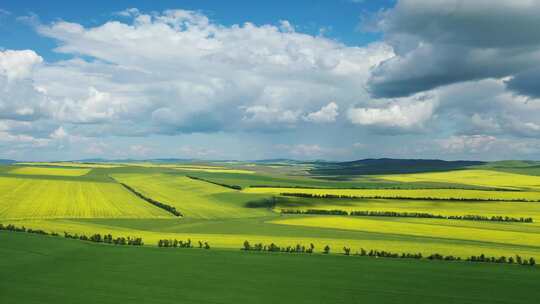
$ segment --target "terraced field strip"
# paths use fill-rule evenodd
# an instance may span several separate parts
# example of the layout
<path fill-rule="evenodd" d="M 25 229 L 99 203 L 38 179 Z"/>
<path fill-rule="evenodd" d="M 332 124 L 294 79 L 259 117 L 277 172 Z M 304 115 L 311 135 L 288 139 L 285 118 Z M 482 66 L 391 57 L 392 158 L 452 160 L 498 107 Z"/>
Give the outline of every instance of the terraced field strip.
<path fill-rule="evenodd" d="M 88 163 L 68 162 L 19 162 L 21 163 L 16 163 L 16 165 L 39 166 L 52 166 L 65 167 L 88 168 L 113 168 L 122 167 L 123 165 L 116 164 L 96 163 Z"/>
<path fill-rule="evenodd" d="M 87 182 L 21 178 L 0 177 L 0 219 L 43 218 L 140 218 L 169 217 L 170 215 L 165 211 L 147 203 L 125 189 L 120 184 L 110 183 Z"/>
<path fill-rule="evenodd" d="M 477 214 L 489 216 L 532 217 L 536 222 L 540 222 L 540 203 L 534 202 L 475 202 L 412 200 L 372 199 L 357 200 L 341 199 L 320 199 L 298 198 L 289 198 L 286 200 L 277 200 L 278 203 L 275 208 L 279 211 L 279 209 L 288 209 L 305 210 L 310 209 L 354 211 L 359 210 L 378 211 L 419 212 L 436 214 L 440 214 L 448 216 L 456 216 L 468 214 Z"/>
<path fill-rule="evenodd" d="M 253 171 L 237 169 L 230 169 L 222 168 L 224 169 L 214 168 L 207 168 L 187 167 L 175 167 L 174 169 L 185 171 L 196 171 L 200 172 L 219 173 L 227 173 L 248 174 L 254 174 L 255 172 Z"/>
<path fill-rule="evenodd" d="M 257 210 L 246 208 L 242 205 L 252 197 L 237 191 L 202 181 L 194 180 L 184 176 L 161 174 L 114 174 L 113 177 L 117 180 L 128 185 L 144 195 L 155 200 L 174 207 L 186 218 L 212 219 L 217 218 L 229 218 L 252 217 L 264 215 L 269 212 L 265 210 Z"/>
<path fill-rule="evenodd" d="M 155 246 L 160 239 L 171 239 L 199 241 L 208 241 L 212 248 L 226 248 L 239 250 L 246 239 L 252 243 L 260 242 L 266 244 L 275 243 L 281 246 L 301 244 L 307 245 L 314 243 L 316 252 L 321 252 L 324 246 L 329 245 L 332 249 L 332 253 L 341 253 L 344 246 L 351 247 L 353 252 L 361 248 L 370 249 L 386 250 L 394 252 L 420 252 L 425 255 L 436 253 L 465 257 L 482 253 L 494 256 L 510 256 L 516 254 L 540 258 L 540 247 L 535 241 L 538 237 L 534 233 L 520 232 L 511 233 L 507 231 L 490 237 L 487 229 L 478 229 L 483 235 L 477 234 L 479 239 L 469 235 L 463 227 L 456 227 L 445 232 L 446 226 L 433 225 L 440 228 L 430 235 L 431 227 L 428 220 L 419 225 L 403 223 L 403 232 L 400 226 L 390 226 L 385 230 L 378 229 L 388 223 L 381 221 L 369 225 L 344 222 L 344 227 L 340 223 L 344 218 L 332 220 L 327 217 L 310 222 L 303 218 L 290 218 L 272 221 L 264 232 L 250 233 L 250 225 L 245 226 L 244 232 L 229 233 L 209 232 L 192 232 L 152 231 L 116 226 L 112 223 L 108 224 L 96 224 L 74 220 L 40 220 L 0 221 L 4 224 L 10 224 L 60 233 L 64 231 L 89 235 L 96 233 L 138 237 L 142 237 L 146 245 Z M 514 237 L 525 237 L 530 239 L 522 244 Z M 204 223 L 190 223 L 194 227 L 203 227 Z M 457 236 L 451 234 L 455 232 L 460 232 Z M 485 233 L 488 238 L 481 239 Z M 311 231 L 308 236 L 307 231 Z"/>
<path fill-rule="evenodd" d="M 309 217 L 282 219 L 276 220 L 271 222 L 276 224 L 293 225 L 359 231 L 388 234 L 427 237 L 446 239 L 453 239 L 467 241 L 475 241 L 488 242 L 500 244 L 509 244 L 521 246 L 525 245 L 540 248 L 540 236 L 538 226 L 534 226 L 528 227 L 527 224 L 518 224 L 512 223 L 511 225 L 521 225 L 521 231 L 496 230 L 497 224 L 489 223 L 481 223 L 475 222 L 475 225 L 456 223 L 449 220 L 421 219 L 411 219 L 391 218 L 387 219 L 379 218 L 375 219 L 369 218 L 355 218 L 336 216 L 307 216 Z"/>
<path fill-rule="evenodd" d="M 398 182 L 412 183 L 417 182 L 430 182 L 455 183 L 489 187 L 497 187 L 509 189 L 521 189 L 540 190 L 540 176 L 535 176 L 487 170 L 480 170 L 473 169 L 469 170 L 460 170 L 443 172 L 429 173 L 407 174 L 383 175 L 376 177 L 386 180 Z"/>
<path fill-rule="evenodd" d="M 91 169 L 67 168 L 38 167 L 22 167 L 18 168 L 15 168 L 9 171 L 10 174 L 27 175 L 43 175 L 64 176 L 81 176 L 87 174 Z"/>
<path fill-rule="evenodd" d="M 267 194 L 296 193 L 300 194 L 319 195 L 348 196 L 362 198 L 402 198 L 427 199 L 425 200 L 434 199 L 443 200 L 447 199 L 464 200 L 499 200 L 514 201 L 519 200 L 536 201 L 540 200 L 540 192 L 528 191 L 495 191 L 475 190 L 453 189 L 334 189 L 292 188 L 255 187 L 243 189 L 243 192 L 248 193 Z"/>

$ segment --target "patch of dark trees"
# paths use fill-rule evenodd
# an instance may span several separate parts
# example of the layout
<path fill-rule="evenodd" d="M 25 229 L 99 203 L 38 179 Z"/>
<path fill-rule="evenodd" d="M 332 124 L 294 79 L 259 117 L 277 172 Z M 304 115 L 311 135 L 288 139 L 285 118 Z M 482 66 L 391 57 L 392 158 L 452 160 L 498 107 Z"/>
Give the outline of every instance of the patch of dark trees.
<path fill-rule="evenodd" d="M 179 248 L 194 248 L 194 246 L 191 240 L 192 239 L 187 239 L 186 241 L 174 239 L 161 239 L 157 242 L 158 247 Z M 210 249 L 210 246 L 208 242 L 204 241 L 198 241 L 198 248 L 203 249 Z"/>
<path fill-rule="evenodd" d="M 452 215 L 448 216 L 432 214 L 428 213 L 412 212 L 381 211 L 353 211 L 349 212 L 342 210 L 330 210 L 310 209 L 306 210 L 282 209 L 281 214 L 297 214 L 320 215 L 332 215 L 355 216 L 364 216 L 387 217 L 396 217 L 419 218 L 441 219 L 458 220 L 483 221 L 502 222 L 534 223 L 532 217 L 519 217 L 519 218 L 504 216 L 490 216 L 492 217 L 477 215 L 466 215 L 460 216 Z"/>
<path fill-rule="evenodd" d="M 114 237 L 110 234 L 106 234 L 102 235 L 98 233 L 93 235 L 87 236 L 83 234 L 71 234 L 67 232 L 64 232 L 64 238 L 75 239 L 86 241 L 118 245 L 123 245 L 140 246 L 144 245 L 142 238 L 136 237 Z M 31 233 L 50 236 L 59 236 L 59 234 L 55 232 L 50 233 L 40 229 L 34 229 L 22 227 L 18 227 L 12 224 L 4 225 L 0 223 L 0 230 Z"/>
<path fill-rule="evenodd" d="M 183 216 L 176 208 L 170 205 L 163 203 L 157 201 L 144 195 L 128 185 L 123 183 L 120 183 L 122 186 L 126 188 L 126 189 L 147 202 L 154 205 L 159 208 L 163 209 L 176 216 L 179 217 Z"/>
<path fill-rule="evenodd" d="M 275 207 L 277 204 L 278 199 L 276 197 L 272 197 L 270 198 L 263 198 L 246 202 L 244 206 L 248 208 L 267 208 L 271 209 Z"/>
<path fill-rule="evenodd" d="M 301 193 L 280 193 L 281 196 L 296 197 L 318 199 L 380 199 L 403 200 L 419 200 L 423 201 L 427 200 L 434 201 L 449 201 L 472 202 L 540 202 L 540 200 L 516 199 L 509 199 L 487 198 L 457 198 L 423 197 L 390 196 L 382 196 L 378 195 L 366 196 L 339 195 L 331 194 L 323 194 Z"/>
<path fill-rule="evenodd" d="M 533 257 L 525 258 L 518 255 L 511 257 L 502 256 L 498 257 L 490 257 L 483 254 L 476 256 L 471 256 L 464 259 L 451 255 L 444 255 L 436 253 L 427 256 L 423 256 L 422 253 L 398 253 L 382 250 L 367 250 L 363 248 L 353 254 L 350 247 L 343 246 L 343 255 L 350 256 L 352 255 L 357 256 L 385 258 L 418 259 L 416 260 L 425 259 L 430 260 L 476 262 L 506 264 L 516 264 L 528 266 L 535 266 L 536 262 Z M 299 244 L 292 246 L 279 246 L 273 243 L 268 244 L 258 243 L 252 244 L 246 240 L 243 244 L 242 251 L 274 252 L 304 254 L 313 254 L 315 251 L 315 246 L 312 244 L 306 246 Z M 330 245 L 327 245 L 322 248 L 321 254 L 329 254 L 331 251 Z"/>
<path fill-rule="evenodd" d="M 187 175 L 188 178 L 195 180 L 202 181 L 220 186 L 236 190 L 242 190 L 242 187 L 238 185 L 231 185 L 217 182 L 209 180 L 194 176 L 191 176 Z"/>

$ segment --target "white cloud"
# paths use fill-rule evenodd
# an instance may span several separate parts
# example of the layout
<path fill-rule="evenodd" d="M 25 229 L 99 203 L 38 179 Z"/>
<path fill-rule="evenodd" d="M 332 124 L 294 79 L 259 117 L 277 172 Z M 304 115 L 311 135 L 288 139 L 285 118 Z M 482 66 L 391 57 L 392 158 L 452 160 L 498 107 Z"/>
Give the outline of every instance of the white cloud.
<path fill-rule="evenodd" d="M 334 122 L 339 113 L 338 112 L 338 105 L 334 102 L 330 102 L 330 103 L 325 106 L 324 106 L 318 111 L 310 113 L 303 118 L 307 121 L 318 123 L 325 123 Z"/>
<path fill-rule="evenodd" d="M 20 51 L 10 50 L 1 51 L 0 49 L 0 74 L 3 74 L 7 76 L 8 81 L 11 81 L 19 79 L 23 79 L 29 77 L 34 67 L 38 64 L 42 63 L 43 58 L 38 55 L 32 50 L 24 50 Z"/>
<path fill-rule="evenodd" d="M 62 21 L 38 26 L 38 32 L 59 42 L 58 51 L 76 56 L 83 55 L 95 60 L 72 59 L 41 67 L 36 76 L 36 84 L 55 101 L 51 111 L 59 121 L 86 123 L 137 124 L 139 133 L 213 132 L 217 130 L 252 128 L 252 123 L 261 122 L 271 128 L 281 127 L 289 129 L 312 106 L 333 99 L 336 105 L 349 103 L 355 99 L 365 98 L 366 92 L 357 88 L 362 87 L 368 77 L 370 68 L 391 55 L 392 50 L 383 44 L 377 43 L 364 47 L 351 47 L 329 39 L 297 32 L 289 21 L 280 21 L 278 25 L 255 25 L 251 23 L 227 26 L 214 23 L 200 13 L 182 10 L 170 10 L 159 13 L 146 14 L 133 8 L 118 13 L 128 21 L 110 21 L 96 27 L 85 27 L 79 24 Z M 323 114 L 333 115 L 332 111 L 309 117 L 321 120 Z M 120 129 L 112 127 L 111 133 Z M 90 97 L 89 91 L 97 93 Z M 275 122 L 282 125 L 269 126 Z"/>
<path fill-rule="evenodd" d="M 497 138 L 493 136 L 483 135 L 463 135 L 459 136 L 452 136 L 446 139 L 439 140 L 438 142 L 440 146 L 445 152 L 454 153 L 476 153 L 485 152 L 489 151 L 492 147 L 497 141 Z"/>
<path fill-rule="evenodd" d="M 422 127 L 425 122 L 432 118 L 436 104 L 435 102 L 428 100 L 423 101 L 397 102 L 391 103 L 385 107 L 361 108 L 353 108 L 348 111 L 348 117 L 353 124 L 384 127 L 408 129 L 418 127 Z"/>

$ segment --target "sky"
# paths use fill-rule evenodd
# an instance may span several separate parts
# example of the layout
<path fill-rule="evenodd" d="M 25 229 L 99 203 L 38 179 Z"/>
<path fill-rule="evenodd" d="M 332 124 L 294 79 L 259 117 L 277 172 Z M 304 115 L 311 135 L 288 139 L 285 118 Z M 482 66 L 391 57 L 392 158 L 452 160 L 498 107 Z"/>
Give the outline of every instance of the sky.
<path fill-rule="evenodd" d="M 94 158 L 120 159 L 179 158 L 246 160 L 282 158 L 305 160 L 346 160 L 387 157 L 486 160 L 523 159 L 540 160 L 540 17 L 540 1 L 532 0 L 413 0 L 381 1 L 360 0 L 238 1 L 16 1 L 0 0 L 0 158 L 35 161 L 89 159 Z"/>

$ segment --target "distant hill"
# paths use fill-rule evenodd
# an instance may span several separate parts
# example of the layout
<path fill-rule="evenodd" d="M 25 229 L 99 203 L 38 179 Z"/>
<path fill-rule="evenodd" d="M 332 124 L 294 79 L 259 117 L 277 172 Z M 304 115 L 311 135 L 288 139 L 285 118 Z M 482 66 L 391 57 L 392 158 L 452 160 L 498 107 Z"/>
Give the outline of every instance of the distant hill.
<path fill-rule="evenodd" d="M 345 162 L 323 163 L 318 163 L 316 167 L 310 171 L 311 174 L 318 175 L 365 175 L 388 174 L 413 173 L 428 172 L 445 171 L 459 169 L 474 166 L 478 166 L 486 164 L 486 162 L 476 161 L 453 161 L 417 159 L 400 159 L 382 158 L 380 159 L 367 159 Z"/>
<path fill-rule="evenodd" d="M 0 164 L 10 164 L 15 163 L 18 161 L 7 159 L 0 159 Z"/>

